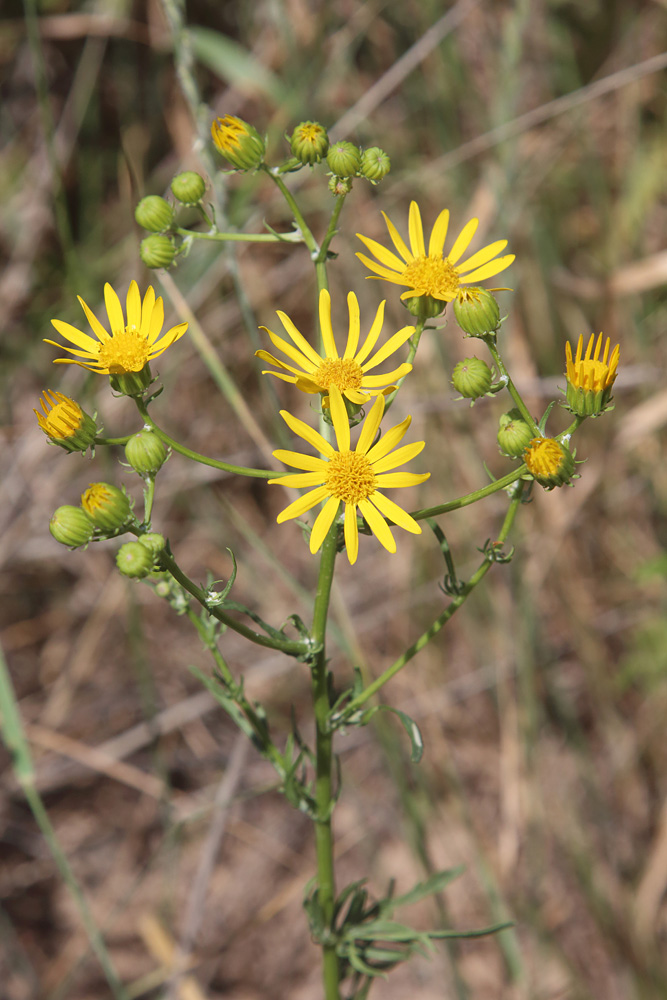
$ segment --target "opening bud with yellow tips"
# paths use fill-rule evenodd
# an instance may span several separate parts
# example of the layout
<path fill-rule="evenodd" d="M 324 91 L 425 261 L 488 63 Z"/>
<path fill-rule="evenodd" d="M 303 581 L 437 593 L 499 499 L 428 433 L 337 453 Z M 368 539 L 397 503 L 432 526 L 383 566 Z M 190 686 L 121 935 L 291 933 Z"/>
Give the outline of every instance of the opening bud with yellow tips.
<path fill-rule="evenodd" d="M 59 446 L 70 452 L 85 452 L 94 442 L 97 432 L 95 420 L 80 407 L 78 403 L 61 393 L 48 390 L 44 390 L 40 402 L 44 414 L 34 409 L 40 427 L 47 436 L 50 442 Z"/>
<path fill-rule="evenodd" d="M 551 489 L 569 484 L 574 475 L 575 469 L 575 460 L 570 450 L 555 438 L 535 437 L 530 442 L 523 454 L 523 459 L 530 473 L 540 485 L 547 489 Z"/>
<path fill-rule="evenodd" d="M 585 355 L 583 351 L 583 336 L 579 337 L 574 360 L 570 343 L 566 342 L 566 369 L 567 387 L 566 392 L 567 408 L 579 416 L 597 416 L 609 407 L 612 398 L 611 391 L 616 378 L 621 346 L 617 345 L 610 353 L 610 337 L 605 341 L 603 350 L 603 334 L 599 333 L 596 341 L 594 333 L 590 336 Z"/>
<path fill-rule="evenodd" d="M 132 517 L 130 500 L 124 491 L 113 485 L 103 482 L 91 484 L 81 497 L 81 506 L 95 526 L 107 532 L 115 532 L 126 526 Z"/>
<path fill-rule="evenodd" d="M 521 456 L 530 443 L 534 436 L 534 430 L 524 418 L 518 408 L 514 408 L 502 415 L 499 420 L 499 429 L 497 435 L 497 440 L 501 451 L 506 457 L 517 458 Z"/>
<path fill-rule="evenodd" d="M 167 448 L 156 434 L 149 430 L 144 429 L 131 437 L 125 447 L 125 456 L 130 466 L 141 476 L 145 478 L 153 478 L 165 462 L 168 456 Z"/>
<path fill-rule="evenodd" d="M 154 565 L 154 554 L 139 541 L 131 541 L 122 545 L 116 556 L 116 564 L 121 574 L 130 578 L 140 579 L 146 577 L 152 572 Z"/>
<path fill-rule="evenodd" d="M 452 373 L 452 384 L 455 390 L 459 392 L 462 397 L 474 400 L 484 396 L 491 388 L 493 375 L 492 370 L 484 360 L 473 357 L 461 360 L 455 367 Z"/>
<path fill-rule="evenodd" d="M 95 526 L 88 514 L 80 507 L 75 507 L 71 505 L 63 505 L 58 508 L 51 517 L 49 528 L 51 534 L 58 542 L 73 549 L 89 543 L 94 533 Z"/>
<path fill-rule="evenodd" d="M 211 132 L 214 144 L 219 151 L 233 167 L 242 170 L 252 170 L 258 168 L 263 161 L 266 149 L 264 141 L 256 129 L 251 125 L 240 118 L 232 115 L 215 118 L 211 126 Z"/>
<path fill-rule="evenodd" d="M 329 138 L 326 128 L 317 122 L 305 121 L 296 126 L 290 139 L 290 147 L 293 156 L 303 165 L 313 165 L 319 163 L 326 156 L 329 149 Z"/>
<path fill-rule="evenodd" d="M 142 198 L 135 210 L 135 219 L 139 226 L 152 232 L 161 233 L 171 228 L 174 220 L 174 209 L 162 196 L 153 195 Z"/>
<path fill-rule="evenodd" d="M 500 311 L 497 301 L 490 291 L 479 287 L 460 287 L 453 301 L 454 313 L 458 324 L 464 332 L 470 336 L 483 336 L 496 333 L 500 322 Z"/>

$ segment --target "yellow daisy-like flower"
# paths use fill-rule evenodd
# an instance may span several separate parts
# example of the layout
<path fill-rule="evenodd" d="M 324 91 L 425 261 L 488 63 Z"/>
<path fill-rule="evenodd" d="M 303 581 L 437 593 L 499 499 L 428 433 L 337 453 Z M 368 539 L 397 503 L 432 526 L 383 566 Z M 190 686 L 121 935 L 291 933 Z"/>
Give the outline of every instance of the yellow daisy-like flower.
<path fill-rule="evenodd" d="M 398 256 L 376 241 L 357 233 L 357 235 L 375 257 L 375 261 L 361 253 L 356 255 L 375 275 L 396 284 L 407 286 L 408 290 L 401 295 L 401 299 L 424 296 L 446 303 L 453 301 L 461 284 L 474 284 L 492 277 L 509 267 L 516 257 L 512 254 L 496 257 L 507 245 L 507 240 L 497 241 L 478 251 L 459 264 L 471 241 L 479 224 L 479 219 L 471 219 L 457 237 L 448 255 L 443 254 L 449 221 L 449 210 L 443 210 L 437 218 L 429 239 L 428 252 L 425 245 L 421 215 L 417 203 L 412 201 L 409 212 L 409 249 L 387 215 L 382 213 Z"/>
<path fill-rule="evenodd" d="M 571 344 L 567 341 L 566 346 L 567 407 L 573 412 L 581 416 L 597 416 L 606 408 L 611 398 L 611 390 L 617 375 L 617 370 L 620 357 L 620 348 L 618 344 L 610 354 L 610 338 L 607 338 L 602 355 L 603 336 L 601 332 L 596 341 L 594 333 L 590 336 L 585 355 L 583 351 L 583 335 L 579 337 L 576 353 L 573 360 Z"/>
<path fill-rule="evenodd" d="M 80 296 L 78 298 L 97 340 L 68 323 L 55 319 L 51 321 L 55 329 L 75 346 L 74 348 L 61 345 L 51 340 L 44 341 L 62 348 L 77 358 L 57 359 L 53 363 L 76 364 L 96 373 L 117 376 L 141 372 L 150 361 L 159 356 L 173 343 L 183 336 L 188 326 L 186 322 L 178 324 L 160 336 L 164 320 L 164 310 L 162 298 L 156 298 L 152 287 L 148 287 L 142 303 L 137 282 L 133 280 L 130 284 L 126 300 L 127 323 L 124 317 L 120 300 L 110 284 L 106 283 L 104 289 L 105 301 L 111 333 L 107 331 Z"/>
<path fill-rule="evenodd" d="M 320 356 L 298 330 L 286 314 L 281 311 L 277 313 L 292 343 L 287 341 L 264 327 L 274 346 L 299 367 L 288 364 L 263 350 L 256 351 L 256 356 L 279 367 L 282 372 L 262 371 L 294 384 L 302 391 L 308 393 L 329 393 L 333 387 L 354 404 L 361 405 L 379 393 L 387 394 L 395 389 L 393 382 L 403 377 L 412 370 L 412 364 L 405 363 L 386 374 L 367 375 L 404 344 L 414 332 L 414 326 L 407 326 L 398 331 L 377 351 L 371 356 L 383 326 L 385 301 L 380 304 L 368 334 L 360 348 L 360 314 L 358 301 L 353 291 L 348 294 L 349 325 L 347 342 L 343 355 L 339 355 L 333 332 L 331 317 L 331 299 L 328 291 L 322 288 L 319 298 L 319 314 L 325 357 Z"/>
<path fill-rule="evenodd" d="M 390 552 L 396 552 L 396 544 L 385 518 L 414 534 L 421 534 L 421 527 L 408 513 L 387 497 L 380 490 L 416 485 L 425 481 L 431 475 L 389 471 L 415 458 L 423 450 L 424 442 L 413 443 L 394 450 L 407 431 L 411 421 L 410 416 L 388 431 L 373 445 L 384 412 L 385 400 L 383 395 L 378 395 L 365 420 L 355 449 L 351 451 L 349 421 L 342 395 L 336 387 L 332 387 L 329 395 L 331 412 L 338 450 L 307 424 L 285 411 L 280 414 L 292 431 L 313 446 L 323 457 L 315 457 L 287 450 L 277 450 L 272 454 L 287 465 L 304 471 L 268 482 L 298 488 L 315 487 L 282 511 L 277 518 L 279 523 L 302 515 L 321 502 L 325 502 L 313 525 L 310 540 L 311 554 L 319 550 L 340 508 L 344 504 L 344 534 L 349 562 L 354 565 L 358 555 L 357 508 L 381 544 Z"/>
<path fill-rule="evenodd" d="M 97 431 L 95 421 L 73 400 L 59 392 L 44 390 L 40 402 L 44 414 L 34 409 L 40 427 L 50 440 L 59 445 L 69 452 L 78 451 L 85 452 L 94 441 Z"/>
<path fill-rule="evenodd" d="M 523 453 L 523 458 L 528 470 L 541 485 L 548 489 L 569 484 L 575 471 L 575 463 L 573 455 L 565 445 L 553 438 L 547 438 L 539 436 L 532 439 Z"/>

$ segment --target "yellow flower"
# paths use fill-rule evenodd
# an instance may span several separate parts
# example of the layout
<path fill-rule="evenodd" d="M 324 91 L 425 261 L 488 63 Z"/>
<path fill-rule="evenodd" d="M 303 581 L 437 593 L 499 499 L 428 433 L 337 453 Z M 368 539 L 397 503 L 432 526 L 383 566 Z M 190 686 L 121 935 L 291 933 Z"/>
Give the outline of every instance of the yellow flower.
<path fill-rule="evenodd" d="M 375 257 L 375 262 L 360 252 L 356 255 L 375 275 L 396 284 L 407 286 L 408 290 L 401 295 L 401 299 L 424 296 L 447 303 L 455 298 L 460 285 L 478 283 L 499 273 L 511 265 L 516 257 L 512 254 L 499 258 L 495 257 L 508 245 L 506 240 L 498 241 L 478 251 L 466 260 L 459 264 L 470 243 L 478 226 L 478 219 L 471 219 L 459 234 L 448 255 L 443 255 L 449 220 L 449 210 L 444 210 L 439 214 L 431 233 L 427 252 L 425 244 L 421 216 L 417 203 L 412 201 L 409 213 L 409 249 L 387 215 L 382 213 L 398 256 L 376 241 L 361 235 L 357 235 Z"/>
<path fill-rule="evenodd" d="M 41 402 L 43 414 L 34 409 L 40 427 L 50 440 L 70 452 L 78 451 L 85 452 L 94 441 L 97 431 L 95 420 L 80 407 L 78 403 L 59 392 L 44 390 Z"/>
<path fill-rule="evenodd" d="M 411 422 L 410 416 L 385 433 L 377 443 L 373 444 L 383 416 L 385 403 L 384 395 L 378 395 L 364 422 L 355 450 L 350 450 L 350 426 L 343 398 L 336 387 L 330 389 L 330 406 L 338 450 L 307 424 L 285 411 L 280 413 L 292 431 L 313 446 L 323 457 L 315 457 L 287 450 L 277 450 L 272 454 L 287 465 L 305 471 L 268 481 L 297 488 L 315 487 L 282 511 L 277 518 L 279 523 L 300 516 L 321 502 L 327 501 L 314 522 L 310 538 L 310 552 L 314 553 L 319 550 L 340 508 L 344 504 L 344 534 L 349 562 L 354 565 L 358 555 L 357 508 L 381 544 L 390 552 L 396 552 L 396 544 L 385 518 L 414 534 L 421 534 L 421 527 L 409 514 L 382 493 L 381 489 L 411 486 L 425 481 L 431 475 L 389 471 L 411 460 L 423 450 L 424 442 L 413 443 L 393 450 L 405 435 Z"/>
<path fill-rule="evenodd" d="M 57 358 L 53 363 L 76 364 L 96 373 L 117 376 L 141 372 L 149 362 L 160 355 L 186 332 L 188 324 L 182 322 L 160 337 L 164 318 L 164 309 L 161 297 L 156 299 L 153 287 L 148 287 L 142 303 L 137 283 L 133 280 L 130 284 L 126 298 L 127 324 L 124 318 L 120 300 L 110 284 L 105 284 L 104 295 L 111 333 L 106 330 L 80 296 L 78 298 L 97 340 L 64 321 L 52 320 L 52 324 L 59 333 L 76 346 L 62 348 L 82 360 Z M 63 347 L 58 343 L 48 339 L 44 342 Z"/>
<path fill-rule="evenodd" d="M 263 350 L 257 351 L 255 355 L 279 367 L 282 372 L 262 371 L 294 384 L 302 391 L 308 393 L 329 393 L 333 387 L 354 404 L 361 405 L 379 393 L 387 394 L 396 387 L 390 383 L 407 375 L 412 369 L 412 364 L 405 363 L 388 373 L 381 375 L 366 374 L 384 361 L 408 340 L 414 331 L 414 326 L 404 327 L 392 336 L 378 351 L 371 355 L 382 329 L 385 301 L 380 304 L 367 337 L 359 349 L 360 327 L 360 315 L 358 302 L 354 293 L 348 293 L 349 325 L 347 343 L 342 358 L 338 352 L 331 323 L 331 299 L 327 290 L 322 288 L 319 299 L 319 314 L 325 357 L 320 356 L 297 329 L 285 313 L 278 311 L 278 315 L 292 343 L 288 342 L 265 327 L 274 346 L 299 367 L 293 367 Z"/>
<path fill-rule="evenodd" d="M 600 359 L 604 335 L 600 333 L 596 342 L 594 333 L 590 337 L 585 356 L 583 356 L 583 336 L 579 337 L 576 354 L 573 360 L 570 342 L 566 342 L 566 367 L 567 387 L 566 394 L 568 409 L 581 416 L 596 416 L 606 408 L 611 398 L 611 390 L 616 377 L 620 354 L 620 345 L 616 346 L 610 355 L 610 338 L 607 338 L 602 356 Z"/>
<path fill-rule="evenodd" d="M 261 164 L 265 151 L 265 143 L 255 128 L 237 116 L 226 115 L 213 120 L 211 127 L 211 132 L 214 143 L 221 154 L 235 167 L 242 170 L 255 169 Z"/>
<path fill-rule="evenodd" d="M 528 470 L 539 483 L 547 489 L 569 484 L 575 471 L 575 463 L 573 455 L 565 445 L 553 438 L 535 437 L 530 442 L 523 454 L 523 458 Z"/>

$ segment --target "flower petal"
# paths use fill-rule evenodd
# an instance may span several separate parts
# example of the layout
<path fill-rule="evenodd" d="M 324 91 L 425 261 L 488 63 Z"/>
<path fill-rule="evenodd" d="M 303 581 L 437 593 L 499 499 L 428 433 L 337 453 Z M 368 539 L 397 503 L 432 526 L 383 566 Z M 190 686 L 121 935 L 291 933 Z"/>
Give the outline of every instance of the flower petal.
<path fill-rule="evenodd" d="M 344 452 L 350 450 L 350 432 L 349 419 L 342 395 L 336 387 L 331 386 L 329 392 L 329 402 L 332 420 L 339 451 Z"/>
<path fill-rule="evenodd" d="M 491 261 L 469 274 L 462 276 L 463 283 L 477 282 L 485 280 L 499 273 L 511 265 L 515 259 L 515 255 L 511 254 Z"/>
<path fill-rule="evenodd" d="M 479 225 L 479 220 L 473 217 L 464 227 L 457 238 L 447 258 L 452 265 L 455 265 L 469 245 Z"/>
<path fill-rule="evenodd" d="M 465 261 L 457 266 L 456 270 L 458 274 L 462 274 L 475 268 L 487 263 L 507 246 L 507 240 L 500 240 L 481 249 Z"/>
<path fill-rule="evenodd" d="M 164 305 L 162 297 L 158 297 L 154 304 L 150 319 L 150 327 L 148 337 L 148 342 L 152 344 L 156 341 L 160 334 L 164 323 Z"/>
<path fill-rule="evenodd" d="M 358 556 L 359 543 L 356 504 L 351 503 L 345 503 L 344 536 L 348 559 L 351 565 L 355 563 Z"/>
<path fill-rule="evenodd" d="M 104 287 L 104 297 L 112 335 L 125 329 L 125 323 L 121 304 L 117 294 L 110 284 L 106 283 Z"/>
<path fill-rule="evenodd" d="M 379 386 L 384 385 L 388 382 L 393 382 L 400 378 L 404 377 L 411 371 L 413 366 L 406 362 L 393 371 L 379 375 L 364 375 L 362 379 L 362 388 L 375 388 Z"/>
<path fill-rule="evenodd" d="M 262 349 L 255 351 L 255 356 L 265 361 L 275 365 L 285 371 L 291 372 L 296 376 L 302 376 L 303 372 L 289 365 L 275 357 L 268 352 Z M 273 372 L 267 372 L 263 371 L 262 374 L 278 374 Z"/>
<path fill-rule="evenodd" d="M 380 364 L 405 343 L 411 337 L 415 330 L 415 326 L 407 326 L 390 337 L 386 342 L 366 364 L 361 367 L 364 372 Z"/>
<path fill-rule="evenodd" d="M 409 236 L 411 249 L 414 257 L 421 258 L 426 256 L 422 222 L 419 208 L 416 202 L 412 201 L 410 205 L 409 214 Z"/>
<path fill-rule="evenodd" d="M 91 343 L 95 345 L 92 350 L 78 350 L 48 339 L 43 341 L 57 347 L 60 350 L 64 350 L 71 354 L 90 359 L 92 361 L 96 360 L 96 356 L 99 348 L 99 344 L 91 339 Z M 55 323 L 57 321 L 51 321 Z"/>
<path fill-rule="evenodd" d="M 265 329 L 275 347 L 289 358 L 304 371 L 309 374 L 316 370 L 322 362 L 318 355 L 318 363 L 313 363 L 310 358 L 310 352 L 306 354 L 267 328 L 259 328 Z"/>
<path fill-rule="evenodd" d="M 397 229 L 384 211 L 382 213 L 391 239 L 395 247 L 405 263 L 411 263 L 415 256 L 407 246 Z"/>
<path fill-rule="evenodd" d="M 433 227 L 429 241 L 428 256 L 439 258 L 443 256 L 445 242 L 447 234 L 450 214 L 448 209 L 444 209 L 439 214 Z"/>
<path fill-rule="evenodd" d="M 323 478 L 326 474 L 328 462 L 318 457 L 283 449 L 278 449 L 273 452 L 273 457 L 287 465 L 303 470 L 314 471 L 320 470 Z"/>
<path fill-rule="evenodd" d="M 285 486 L 296 489 L 308 488 L 320 485 L 322 485 L 322 473 L 320 470 L 311 472 L 305 472 L 297 474 L 289 474 L 280 478 L 280 483 Z"/>
<path fill-rule="evenodd" d="M 324 439 L 319 433 L 304 422 L 290 414 L 288 411 L 281 410 L 280 413 L 290 429 L 297 435 L 305 440 L 310 444 L 319 452 L 331 459 L 335 451 L 331 444 Z"/>
<path fill-rule="evenodd" d="M 293 342 L 313 365 L 317 367 L 321 364 L 323 359 L 320 356 L 296 327 L 290 318 L 283 312 L 279 310 L 277 314 L 287 333 Z M 267 330 L 271 336 L 271 331 Z"/>
<path fill-rule="evenodd" d="M 99 341 L 95 340 L 68 323 L 60 320 L 51 320 L 52 325 L 60 334 L 72 343 L 76 344 L 80 347 L 96 355 L 100 345 Z M 45 341 L 58 347 L 62 346 L 56 342 L 50 341 Z"/>
<path fill-rule="evenodd" d="M 150 334 L 152 315 L 155 304 L 155 293 L 153 287 L 149 286 L 145 294 L 141 310 L 141 315 L 140 334 L 141 338 L 148 342 Z"/>
<path fill-rule="evenodd" d="M 319 301 L 319 315 L 320 329 L 325 356 L 328 358 L 338 358 L 338 353 L 333 332 L 331 317 L 331 299 L 328 290 L 324 288 L 320 290 Z"/>
<path fill-rule="evenodd" d="M 340 500 L 335 497 L 330 497 L 318 515 L 313 525 L 310 538 L 310 550 L 313 554 L 319 550 L 337 514 L 340 504 Z"/>
<path fill-rule="evenodd" d="M 376 479 L 377 487 L 382 489 L 387 488 L 399 488 L 417 485 L 425 481 L 430 477 L 430 473 L 417 474 L 402 472 L 398 472 L 377 476 Z"/>
<path fill-rule="evenodd" d="M 138 331 L 141 327 L 141 298 L 136 280 L 131 280 L 126 297 L 127 323 L 128 327 L 133 327 Z"/>
<path fill-rule="evenodd" d="M 384 519 L 377 509 L 369 499 L 359 501 L 359 508 L 366 521 L 374 534 L 386 550 L 392 553 L 396 553 L 396 543 L 389 527 Z"/>
<path fill-rule="evenodd" d="M 414 534 L 422 534 L 422 528 L 414 518 L 393 501 L 376 490 L 369 499 L 379 510 L 386 517 L 402 528 Z"/>
<path fill-rule="evenodd" d="M 367 455 L 369 461 L 374 464 L 385 456 L 401 441 L 412 422 L 412 417 L 408 415 L 402 422 L 386 431 L 380 439 L 371 449 Z"/>
<path fill-rule="evenodd" d="M 365 419 L 355 450 L 359 454 L 366 454 L 371 446 L 375 438 L 383 416 L 385 405 L 385 401 L 384 396 L 380 394 L 377 397 L 371 409 Z"/>
<path fill-rule="evenodd" d="M 377 475 L 404 464 L 410 461 L 420 454 L 425 446 L 425 442 L 412 442 L 402 447 L 387 454 L 382 458 L 373 462 L 373 471 Z"/>
<path fill-rule="evenodd" d="M 110 339 L 110 335 L 92 311 L 80 296 L 78 296 L 78 300 L 82 307 L 90 325 L 92 330 L 101 342 L 106 342 Z"/>
<path fill-rule="evenodd" d="M 360 312 L 358 300 L 354 292 L 349 292 L 347 298 L 349 319 L 348 338 L 343 357 L 346 359 L 354 358 L 358 346 L 360 334 Z"/>
<path fill-rule="evenodd" d="M 380 334 L 383 325 L 386 300 L 383 300 L 379 305 L 369 332 L 364 341 L 361 348 L 355 358 L 355 361 L 361 366 L 374 347 Z"/>
<path fill-rule="evenodd" d="M 390 230 L 390 236 L 393 229 L 398 240 L 402 245 L 407 255 L 406 259 L 402 260 L 376 240 L 357 234 L 358 238 L 364 243 L 367 248 L 377 259 L 382 264 L 389 269 L 400 272 L 404 270 L 407 262 L 411 260 L 412 256 L 407 249 L 398 235 L 390 221 L 385 214 L 385 220 Z"/>
<path fill-rule="evenodd" d="M 277 518 L 277 523 L 282 523 L 287 520 L 298 517 L 310 510 L 324 499 L 329 494 L 325 485 L 313 490 L 294 501 L 279 514 Z M 268 480 L 269 484 L 282 483 L 285 477 L 274 480 Z"/>
<path fill-rule="evenodd" d="M 407 283 L 402 277 L 402 272 L 406 269 L 403 267 L 399 276 L 393 271 L 376 263 L 361 253 L 357 252 L 356 255 L 361 262 L 368 268 L 373 271 L 379 276 L 394 283 L 403 285 Z M 365 277 L 374 277 L 372 274 Z"/>

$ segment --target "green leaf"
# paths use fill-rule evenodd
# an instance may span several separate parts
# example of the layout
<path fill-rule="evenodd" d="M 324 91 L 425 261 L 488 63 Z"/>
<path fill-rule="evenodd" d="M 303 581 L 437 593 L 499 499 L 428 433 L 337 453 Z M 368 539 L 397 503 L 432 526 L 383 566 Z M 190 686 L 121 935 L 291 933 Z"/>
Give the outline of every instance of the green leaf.
<path fill-rule="evenodd" d="M 190 26 L 187 32 L 197 59 L 221 79 L 227 83 L 232 84 L 244 93 L 261 93 L 272 100 L 275 106 L 285 102 L 285 92 L 279 80 L 250 52 L 233 39 L 215 30 L 199 26 Z"/>
<path fill-rule="evenodd" d="M 408 892 L 401 896 L 384 901 L 380 905 L 382 913 L 392 912 L 398 905 L 409 905 L 442 891 L 447 885 L 459 877 L 465 870 L 462 865 L 453 869 L 444 870 L 435 873 L 423 882 L 418 883 Z"/>

